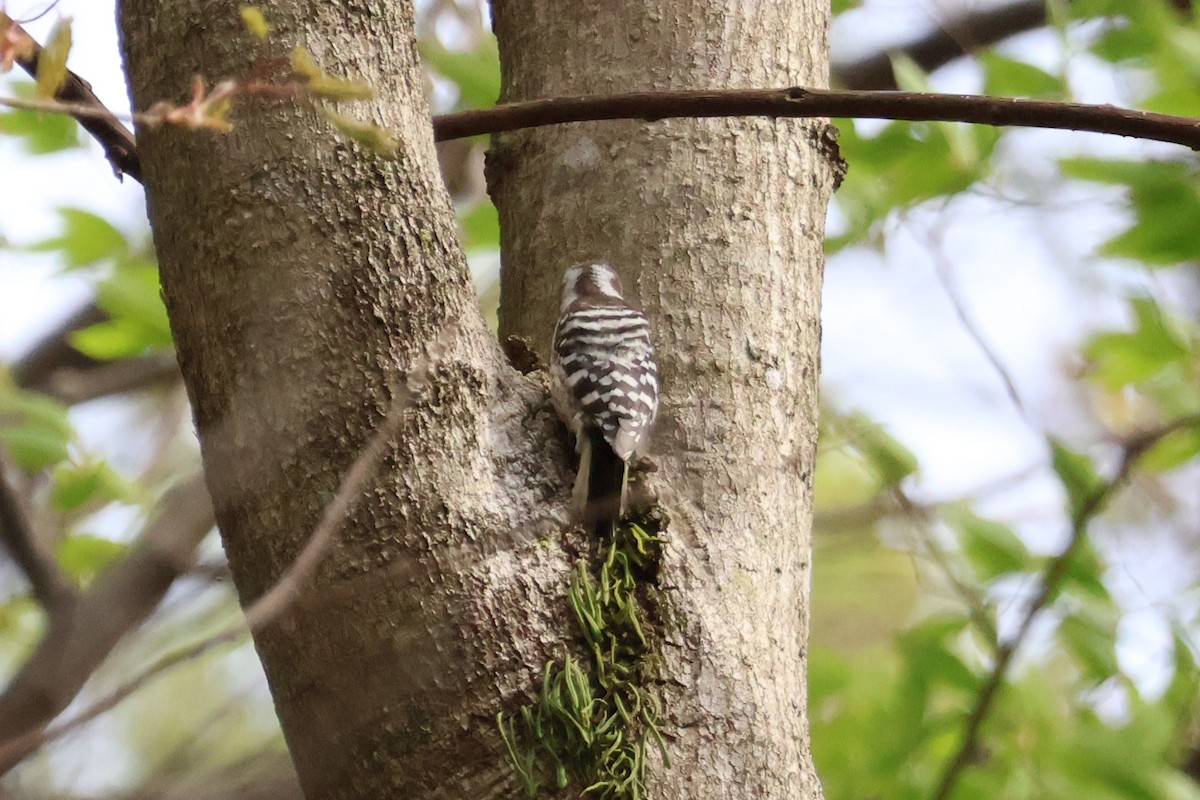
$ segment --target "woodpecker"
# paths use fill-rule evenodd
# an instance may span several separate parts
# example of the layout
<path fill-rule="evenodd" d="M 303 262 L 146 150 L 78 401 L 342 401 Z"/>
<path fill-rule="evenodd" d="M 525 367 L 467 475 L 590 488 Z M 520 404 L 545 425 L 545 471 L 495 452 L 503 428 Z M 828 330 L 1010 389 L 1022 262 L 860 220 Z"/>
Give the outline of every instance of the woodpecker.
<path fill-rule="evenodd" d="M 554 332 L 551 363 L 552 396 L 558 414 L 575 436 L 580 462 L 574 493 L 575 511 L 597 535 L 614 535 L 624 504 L 629 461 L 642 450 L 658 407 L 658 374 L 646 316 L 625 303 L 619 278 L 611 267 L 602 263 L 584 263 L 569 267 L 565 273 L 559 319 Z"/>

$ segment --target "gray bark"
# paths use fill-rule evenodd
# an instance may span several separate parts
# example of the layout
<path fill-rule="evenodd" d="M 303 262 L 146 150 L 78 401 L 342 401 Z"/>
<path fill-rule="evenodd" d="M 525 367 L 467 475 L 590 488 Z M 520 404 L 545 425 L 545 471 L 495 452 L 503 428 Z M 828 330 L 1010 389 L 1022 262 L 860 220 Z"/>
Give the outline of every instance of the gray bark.
<path fill-rule="evenodd" d="M 838 164 L 823 122 L 748 119 L 576 124 L 504 135 L 495 141 L 488 162 L 489 187 L 499 209 L 502 234 L 501 335 L 521 336 L 545 351 L 563 267 L 582 259 L 607 259 L 617 267 L 633 300 L 646 310 L 654 328 L 662 376 L 662 404 L 651 447 L 659 468 L 654 481 L 671 522 L 661 581 L 678 625 L 664 654 L 671 690 L 664 696 L 675 769 L 655 779 L 653 795 L 665 798 L 812 798 L 820 795 L 807 741 L 805 662 L 810 556 L 811 487 L 816 437 L 823 221 Z M 495 0 L 493 18 L 502 58 L 503 100 L 658 89 L 823 85 L 827 70 L 827 3 L 814 0 L 751 4 L 733 0 L 624 0 L 602 3 Z"/>
<path fill-rule="evenodd" d="M 449 344 L 429 376 L 429 386 L 408 409 L 383 464 L 375 470 L 309 587 L 281 618 L 254 634 L 305 795 L 309 798 L 505 797 L 513 790 L 493 719 L 503 700 L 532 685 L 548 650 L 567 634 L 563 591 L 569 566 L 561 552 L 534 540 L 545 518 L 561 518 L 567 494 L 566 462 L 540 383 L 509 368 L 484 324 L 457 240 L 449 201 L 438 179 L 409 4 L 378 0 L 258 2 L 277 33 L 260 45 L 241 30 L 237 2 L 125 0 L 119 10 L 134 108 L 187 97 L 196 71 L 214 80 L 247 72 L 259 53 L 275 57 L 302 43 L 331 74 L 365 80 L 382 99 L 343 110 L 374 121 L 398 135 L 402 155 L 387 161 L 339 138 L 322 116 L 303 102 L 250 100 L 236 109 L 237 128 L 226 136 L 167 127 L 139 132 L 152 227 L 181 367 L 194 410 L 215 511 L 243 604 L 263 594 L 293 561 L 339 482 L 389 408 L 408 367 L 450 329 Z"/>

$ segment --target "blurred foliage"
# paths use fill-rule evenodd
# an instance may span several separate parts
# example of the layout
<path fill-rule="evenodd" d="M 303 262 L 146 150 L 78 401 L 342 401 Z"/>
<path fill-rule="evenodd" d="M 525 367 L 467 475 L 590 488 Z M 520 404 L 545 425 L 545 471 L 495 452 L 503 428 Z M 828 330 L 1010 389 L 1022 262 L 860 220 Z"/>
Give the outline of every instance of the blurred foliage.
<path fill-rule="evenodd" d="M 983 496 L 930 501 L 920 497 L 921 464 L 913 449 L 870 415 L 826 399 L 815 482 L 815 544 L 809 715 L 815 757 L 828 800 L 929 798 L 961 743 L 965 722 L 1071 525 L 1112 477 L 1122 446 L 1136 435 L 1200 412 L 1200 329 L 1196 311 L 1154 287 L 1195 271 L 1200 245 L 1200 188 L 1195 157 L 1175 154 L 1142 160 L 1074 154 L 1059 159 L 1059 182 L 1118 192 L 1127 224 L 1096 244 L 1096 262 L 1147 279 L 1113 285 L 1127 310 L 1126 324 L 1088 331 L 1077 341 L 1073 365 L 1092 439 L 1045 436 L 1040 473 L 1059 489 L 1051 521 L 1063 535 L 1054 545 L 1030 539 L 1025 521 Z M 1042 616 L 1010 670 L 952 798 L 1200 798 L 1200 784 L 1182 770 L 1199 752 L 1196 636 L 1200 610 L 1158 609 L 1155 624 L 1170 632 L 1157 682 L 1122 656 L 1132 609 L 1118 595 L 1119 530 L 1139 513 L 1129 490 L 1113 492 L 1112 506 L 1070 558 Z M 35 506 L 34 518 L 68 577 L 83 587 L 128 551 L 129 525 L 181 468 L 159 451 L 131 470 L 118 442 L 108 448 L 88 444 L 78 433 L 89 412 L 0 380 L 0 445 Z M 1071 58 L 1106 64 L 1139 108 L 1200 116 L 1200 22 L 1167 0 L 1076 0 L 1050 4 L 1064 59 L 1051 71 L 994 48 L 974 57 L 981 92 L 1063 100 L 1073 97 Z M 1007 133 L 952 123 L 868 123 L 839 119 L 842 152 L 852 167 L 835 201 L 838 223 L 828 241 L 832 270 L 855 249 L 887 247 L 897 219 L 991 187 L 1004 154 Z M 282 747 L 268 701 L 243 678 L 254 662 L 244 648 L 190 664 L 119 709 L 106 747 L 139 755 L 123 783 L 211 768 Z M 103 363 L 170 351 L 170 332 L 144 236 L 129 237 L 96 212 L 62 207 L 59 233 L 22 249 L 56 254 L 64 272 L 87 278 L 110 319 L 75 333 L 71 345 Z M 501 89 L 495 41 L 469 4 L 439 3 L 422 11 L 420 52 L 428 63 L 434 112 L 492 105 Z M 1163 505 L 1180 504 L 1178 478 L 1200 468 L 1200 428 L 1183 426 L 1157 441 L 1134 466 L 1129 485 Z M 0 572 L 0 668 L 11 672 L 36 642 L 44 619 L 12 572 Z M 234 602 L 227 588 L 198 575 L 150 626 L 152 644 L 191 639 L 186 634 Z M 55 153 L 79 145 L 77 125 L 63 116 L 0 111 L 0 135 L 16 139 L 29 154 Z M 476 180 L 455 197 L 465 245 L 472 256 L 493 257 L 500 243 L 496 212 Z M 931 79 L 899 56 L 893 62 L 902 88 L 924 91 Z M 474 169 L 481 142 L 459 150 L 443 170 Z M 49 787 L 65 781 L 50 759 L 38 758 L 31 769 Z M 170 416 L 167 397 L 154 397 L 157 419 L 141 408 L 146 428 Z M 835 0 L 834 11 L 870 12 L 851 0 Z M 1200 575 L 1188 575 L 1191 602 L 1200 597 Z M 482 280 L 481 293 L 492 293 L 495 275 Z M 1176 570 L 1195 570 L 1189 559 L 1177 558 Z M 131 669 L 132 654 L 111 669 Z"/>
<path fill-rule="evenodd" d="M 42 155 L 56 153 L 80 146 L 80 129 L 76 121 L 67 116 L 19 109 L 0 111 L 0 136 L 11 137 L 20 142 L 24 150 L 32 155 Z M 22 99 L 31 99 L 35 97 L 35 84 L 31 82 L 13 83 L 14 95 Z"/>
<path fill-rule="evenodd" d="M 882 448 L 873 427 L 844 423 L 862 416 L 825 409 L 816 481 L 817 512 L 810 689 L 813 747 L 827 798 L 930 798 L 963 739 L 967 719 L 979 702 L 1001 646 L 1008 641 L 1047 570 L 1048 559 L 1030 548 L 1010 522 L 983 512 L 973 499 L 922 505 L 909 498 L 915 461 L 896 458 L 898 442 Z M 1200 784 L 1181 769 L 1196 758 L 1197 675 L 1196 614 L 1163 609 L 1159 622 L 1174 630 L 1165 689 L 1148 689 L 1146 675 L 1130 671 L 1119 654 L 1123 622 L 1131 611 L 1113 595 L 1112 543 L 1094 532 L 1074 553 L 1031 640 L 1009 672 L 950 797 L 1200 798 Z M 979 191 L 993 178 L 1001 138 L 991 131 L 941 123 L 868 125 L 842 119 L 841 145 L 851 170 L 835 201 L 843 225 L 828 242 L 831 253 L 851 245 L 885 247 L 895 221 L 920 206 Z M 1079 375 L 1112 444 L 1200 413 L 1200 335 L 1196 312 L 1165 293 L 1139 289 L 1127 295 L 1128 325 L 1092 331 L 1079 345 Z M 1200 31 L 1194 17 L 1165 2 L 1085 2 L 1058 5 L 1064 41 L 1078 42 L 1076 20 L 1091 19 L 1085 52 L 1111 63 L 1135 90 L 1129 104 L 1177 114 L 1200 114 Z M 1195 273 L 1200 244 L 1200 188 L 1195 158 L 1135 160 L 1075 156 L 1060 160 L 1062 178 L 1123 188 L 1131 222 L 1096 247 L 1097 259 L 1114 259 L 1132 274 L 1149 270 Z M 1060 527 L 1066 532 L 1113 476 L 1112 445 L 1103 469 L 1094 462 L 1095 448 L 1048 437 L 1045 464 L 1062 488 Z M 1065 76 L 993 51 L 977 57 L 983 92 L 1065 100 L 1073 93 Z M 1171 501 L 1173 470 L 1194 476 L 1200 459 L 1200 428 L 1191 424 L 1163 437 L 1135 463 L 1132 481 Z M 910 587 L 903 586 L 894 567 L 872 586 L 868 567 L 847 587 L 843 562 L 851 539 L 883 543 L 874 564 L 888 564 L 887 551 L 909 554 Z M 900 58 L 895 69 L 902 88 L 924 91 L 926 79 Z M 852 604 L 860 629 L 848 634 L 845 608 Z M 1109 518 L 1125 514 L 1119 489 L 1115 490 Z M 1180 559 L 1185 580 L 1194 566 Z"/>
<path fill-rule="evenodd" d="M 489 33 L 477 30 L 474 45 L 469 49 L 450 49 L 434 38 L 424 39 L 420 44 L 420 54 L 429 68 L 455 88 L 458 96 L 455 109 L 459 110 L 490 107 L 497 102 L 501 88 L 499 54 L 495 37 Z"/>

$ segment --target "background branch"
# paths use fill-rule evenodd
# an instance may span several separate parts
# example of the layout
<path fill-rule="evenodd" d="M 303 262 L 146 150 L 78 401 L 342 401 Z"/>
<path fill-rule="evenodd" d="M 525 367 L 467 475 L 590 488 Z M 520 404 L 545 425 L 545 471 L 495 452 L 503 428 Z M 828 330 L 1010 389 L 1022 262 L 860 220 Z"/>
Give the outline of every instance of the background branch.
<path fill-rule="evenodd" d="M 174 382 L 180 378 L 177 362 L 173 354 L 158 353 L 111 361 L 100 361 L 82 353 L 70 343 L 75 332 L 110 318 L 93 301 L 84 305 L 36 343 L 33 347 L 9 367 L 17 386 L 44 393 L 65 403 L 72 404 Z"/>
<path fill-rule="evenodd" d="M 6 459 L 0 452 L 0 542 L 29 582 L 32 595 L 47 612 L 52 615 L 76 598 L 76 592 L 60 570 L 52 555 L 39 542 L 25 512 L 25 508 L 15 488 L 10 482 L 10 469 Z"/>
<path fill-rule="evenodd" d="M 932 800 L 947 800 L 953 792 L 962 773 L 971 762 L 977 748 L 980 732 L 994 705 L 1017 651 L 1026 638 L 1037 616 L 1046 609 L 1058 591 L 1077 553 L 1085 540 L 1089 524 L 1104 508 L 1110 498 L 1124 483 L 1140 458 L 1164 437 L 1181 430 L 1200 426 L 1200 414 L 1183 417 L 1156 429 L 1131 438 L 1124 446 L 1120 463 L 1113 477 L 1096 488 L 1074 511 L 1071 521 L 1071 533 L 1066 547 L 1046 565 L 1038 590 L 1028 606 L 1014 635 L 998 649 L 992 671 L 980 690 L 973 708 L 964 726 L 964 733 L 959 747 L 945 767 Z"/>
<path fill-rule="evenodd" d="M 188 571 L 194 550 L 213 525 L 213 511 L 202 476 L 197 476 L 171 490 L 161 504 L 161 511 L 130 555 L 101 574 L 87 592 L 65 612 L 51 616 L 50 626 L 38 647 L 0 696 L 0 742 L 42 727 L 68 706 L 88 679 L 126 633 L 147 617 L 155 608 L 176 577 Z M 6 748 L 0 758 L 0 775 L 31 751 L 27 748 Z"/>
<path fill-rule="evenodd" d="M 1015 35 L 1041 27 L 1047 23 L 1046 0 L 1022 0 L 996 7 L 978 9 L 944 22 L 921 38 L 853 61 L 834 63 L 831 69 L 833 83 L 850 89 L 863 90 L 892 90 L 898 88 L 892 65 L 893 54 L 903 54 L 927 72 Z"/>
<path fill-rule="evenodd" d="M 98 363 L 83 369 L 61 368 L 55 371 L 41 391 L 69 405 L 86 402 L 94 399 L 174 384 L 182 379 L 174 352 L 161 352 Z"/>

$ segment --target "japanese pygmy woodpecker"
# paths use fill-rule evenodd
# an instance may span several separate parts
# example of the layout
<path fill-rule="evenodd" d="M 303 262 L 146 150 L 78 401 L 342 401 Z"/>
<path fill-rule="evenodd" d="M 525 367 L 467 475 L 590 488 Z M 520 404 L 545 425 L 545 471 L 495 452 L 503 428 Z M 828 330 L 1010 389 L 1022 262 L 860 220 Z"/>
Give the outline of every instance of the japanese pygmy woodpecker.
<path fill-rule="evenodd" d="M 604 263 L 582 263 L 566 269 L 559 318 L 555 329 L 551 362 L 552 396 L 559 415 L 575 435 L 580 464 L 574 491 L 575 512 L 598 535 L 612 535 L 624 510 L 629 461 L 642 450 L 657 410 L 659 389 L 656 363 L 647 318 L 624 301 L 620 280 L 614 270 Z"/>

